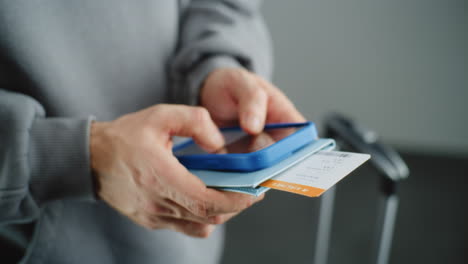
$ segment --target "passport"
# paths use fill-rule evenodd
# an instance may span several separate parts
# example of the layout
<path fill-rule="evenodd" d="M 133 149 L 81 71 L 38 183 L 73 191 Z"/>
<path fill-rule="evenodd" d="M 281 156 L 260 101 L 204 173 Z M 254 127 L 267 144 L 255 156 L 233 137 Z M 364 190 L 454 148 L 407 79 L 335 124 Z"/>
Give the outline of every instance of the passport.
<path fill-rule="evenodd" d="M 310 156 L 320 151 L 326 151 L 334 149 L 336 145 L 333 139 L 321 138 L 323 139 L 318 139 L 300 149 L 288 157 L 274 165 L 264 169 L 250 172 L 214 171 L 216 170 L 190 170 L 190 172 L 200 178 L 207 186 L 219 189 L 225 191 L 230 191 L 243 193 L 258 196 L 267 191 L 272 187 L 261 186 L 262 183 L 276 176 L 294 166 Z"/>

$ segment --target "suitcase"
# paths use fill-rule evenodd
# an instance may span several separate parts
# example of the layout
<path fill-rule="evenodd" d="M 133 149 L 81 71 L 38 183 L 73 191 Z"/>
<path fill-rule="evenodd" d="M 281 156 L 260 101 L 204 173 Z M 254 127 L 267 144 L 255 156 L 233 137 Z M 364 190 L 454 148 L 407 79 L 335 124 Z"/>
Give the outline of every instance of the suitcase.
<path fill-rule="evenodd" d="M 324 122 L 324 136 L 328 138 L 335 138 L 339 149 L 346 151 L 350 151 L 370 154 L 371 158 L 369 162 L 380 179 L 380 202 L 378 210 L 379 214 L 377 220 L 376 235 L 371 263 L 382 264 L 387 264 L 389 260 L 395 221 L 397 214 L 399 201 L 397 192 L 399 183 L 409 176 L 409 170 L 406 164 L 397 152 L 392 148 L 379 141 L 376 133 L 361 126 L 351 119 L 341 114 L 336 113 L 326 116 Z M 328 259 L 333 212 L 336 187 L 331 188 L 321 197 L 315 249 L 314 264 L 326 264 Z"/>

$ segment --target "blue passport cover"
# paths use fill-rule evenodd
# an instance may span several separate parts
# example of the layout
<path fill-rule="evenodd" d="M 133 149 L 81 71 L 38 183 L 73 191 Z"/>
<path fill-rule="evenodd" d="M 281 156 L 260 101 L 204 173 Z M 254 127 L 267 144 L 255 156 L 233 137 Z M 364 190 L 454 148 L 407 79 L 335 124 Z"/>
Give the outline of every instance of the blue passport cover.
<path fill-rule="evenodd" d="M 261 170 L 250 172 L 234 172 L 224 171 L 202 170 L 191 170 L 189 171 L 198 177 L 208 186 L 222 190 L 245 193 L 258 196 L 270 189 L 270 188 L 258 186 L 263 182 L 275 176 L 293 166 L 316 152 L 323 150 L 331 150 L 335 148 L 335 141 L 332 139 L 321 138 L 316 140 L 300 149 L 294 154 L 272 166 Z"/>

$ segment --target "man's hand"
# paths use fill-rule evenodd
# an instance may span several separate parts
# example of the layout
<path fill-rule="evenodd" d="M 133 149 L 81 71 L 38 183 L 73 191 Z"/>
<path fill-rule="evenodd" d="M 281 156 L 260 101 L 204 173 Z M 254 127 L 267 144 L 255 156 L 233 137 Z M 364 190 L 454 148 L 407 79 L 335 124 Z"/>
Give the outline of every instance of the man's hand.
<path fill-rule="evenodd" d="M 262 130 L 265 123 L 304 122 L 305 119 L 298 111 L 288 98 L 276 87 L 267 81 L 256 75 L 243 69 L 231 68 L 225 68 L 216 70 L 209 74 L 204 83 L 200 95 L 201 105 L 207 108 L 215 122 L 220 126 L 231 125 L 236 122 L 239 122 L 241 127 L 247 132 L 253 134 L 257 134 Z"/>
<path fill-rule="evenodd" d="M 261 199 L 242 194 L 218 191 L 206 187 L 201 180 L 187 171 L 172 154 L 172 135 L 191 137 L 207 151 L 213 151 L 223 146 L 223 138 L 205 108 L 177 105 L 158 105 L 135 113 L 129 114 L 110 122 L 94 122 L 91 129 L 91 163 L 96 179 L 98 196 L 114 208 L 142 226 L 153 229 L 169 228 L 196 237 L 205 237 L 209 235 L 215 224 L 221 224 L 234 215 Z"/>

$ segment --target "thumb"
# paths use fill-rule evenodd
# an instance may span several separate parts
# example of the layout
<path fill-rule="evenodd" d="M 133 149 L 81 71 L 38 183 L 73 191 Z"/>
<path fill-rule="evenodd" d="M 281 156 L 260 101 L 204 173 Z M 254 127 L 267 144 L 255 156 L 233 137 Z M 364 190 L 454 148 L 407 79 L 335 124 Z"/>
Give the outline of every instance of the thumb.
<path fill-rule="evenodd" d="M 190 137 L 199 145 L 208 152 L 214 151 L 220 148 L 224 145 L 224 139 L 221 133 L 211 118 L 209 113 L 204 107 L 198 107 L 179 105 L 164 105 L 165 110 L 162 114 L 163 118 L 167 119 L 166 122 L 162 122 L 166 133 L 171 136 L 179 136 Z"/>

